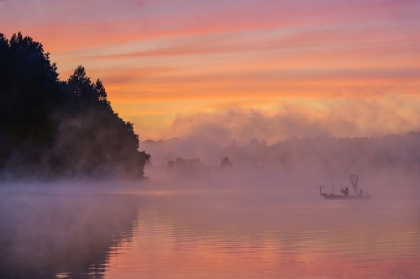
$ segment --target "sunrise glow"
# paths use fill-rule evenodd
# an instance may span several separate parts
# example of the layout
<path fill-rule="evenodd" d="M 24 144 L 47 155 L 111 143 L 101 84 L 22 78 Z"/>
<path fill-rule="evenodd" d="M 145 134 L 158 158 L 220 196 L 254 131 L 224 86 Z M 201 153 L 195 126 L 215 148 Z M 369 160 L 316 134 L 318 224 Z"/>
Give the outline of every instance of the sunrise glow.
<path fill-rule="evenodd" d="M 77 65 L 83 65 L 91 78 L 103 80 L 114 109 L 123 118 L 134 123 L 136 131 L 142 139 L 156 139 L 187 135 L 191 126 L 176 126 L 202 114 L 209 118 L 219 115 L 227 122 L 226 113 L 233 109 L 246 116 L 256 111 L 268 119 L 285 113 L 285 108 L 298 112 L 311 123 L 314 118 L 324 122 L 331 118 L 342 119 L 352 110 L 356 110 L 355 128 L 350 132 L 340 130 L 340 124 L 329 129 L 328 134 L 340 136 L 372 136 L 394 133 L 403 134 L 420 128 L 418 113 L 420 109 L 420 1 L 268 1 L 80 1 L 61 2 L 50 0 L 28 1 L 24 6 L 15 1 L 0 1 L 1 31 L 8 37 L 19 31 L 43 43 L 45 50 L 51 52 L 51 60 L 57 63 L 61 79 L 67 79 Z M 260 134 L 274 141 L 294 136 L 288 133 L 280 134 Z M 373 107 L 376 121 L 371 120 Z M 344 108 L 348 103 L 352 104 L 350 108 Z"/>

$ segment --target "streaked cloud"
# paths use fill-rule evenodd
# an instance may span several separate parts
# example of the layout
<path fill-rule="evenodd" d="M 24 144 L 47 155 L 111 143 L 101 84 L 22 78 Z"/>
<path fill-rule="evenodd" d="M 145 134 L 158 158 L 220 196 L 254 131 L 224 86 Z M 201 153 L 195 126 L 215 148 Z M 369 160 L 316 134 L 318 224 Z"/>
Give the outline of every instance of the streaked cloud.
<path fill-rule="evenodd" d="M 386 100 L 375 103 L 376 111 L 399 114 L 404 112 L 401 107 L 392 112 L 392 102 L 404 95 L 404 101 L 419 106 L 416 98 L 420 90 L 420 2 L 407 0 L 329 1 L 314 0 L 306 1 L 240 0 L 224 1 L 187 0 L 131 1 L 81 1 L 59 2 L 50 0 L 30 1 L 0 1 L 1 32 L 10 37 L 12 33 L 20 31 L 43 43 L 46 50 L 50 52 L 52 60 L 58 63 L 60 78 L 65 79 L 79 63 L 85 66 L 90 77 L 103 79 L 114 107 L 121 116 L 134 121 L 136 130 L 142 137 L 179 136 L 189 129 L 167 130 L 181 112 L 184 120 L 198 113 L 219 113 L 229 107 L 258 111 L 263 115 L 275 113 L 282 115 L 282 104 L 290 102 L 297 103 L 303 99 L 306 103 L 322 104 L 326 116 L 340 102 L 364 101 L 367 97 Z M 370 119 L 366 113 L 362 118 L 354 119 L 355 133 L 372 134 L 403 131 L 417 126 L 401 124 L 397 130 L 388 125 L 360 129 L 360 123 Z M 415 109 L 405 110 L 405 123 L 413 123 L 417 117 Z M 339 126 L 327 131 L 331 134 L 341 134 Z M 145 125 L 147 121 L 156 121 L 156 125 Z M 311 118 L 312 111 L 308 110 L 304 116 Z"/>

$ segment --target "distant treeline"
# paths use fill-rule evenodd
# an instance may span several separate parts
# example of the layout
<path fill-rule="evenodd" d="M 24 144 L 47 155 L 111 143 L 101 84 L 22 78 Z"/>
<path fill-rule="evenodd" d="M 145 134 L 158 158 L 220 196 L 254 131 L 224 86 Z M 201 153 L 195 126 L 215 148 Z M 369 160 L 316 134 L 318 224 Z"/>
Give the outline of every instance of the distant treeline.
<path fill-rule="evenodd" d="M 298 168 L 316 169 L 320 170 L 329 171 L 351 170 L 356 171 L 367 171 L 402 170 L 409 171 L 420 170 L 420 133 L 416 132 L 412 132 L 404 136 L 392 135 L 380 137 L 375 137 L 369 138 L 365 137 L 341 138 L 330 137 L 293 139 L 282 141 L 272 145 L 267 145 L 264 141 L 260 141 L 256 139 L 252 140 L 245 146 L 240 147 L 232 145 L 224 149 L 224 152 L 231 158 L 239 163 L 243 162 L 247 164 L 251 164 L 256 167 L 262 167 L 266 165 L 275 165 L 284 170 L 292 170 Z"/>
<path fill-rule="evenodd" d="M 24 178 L 28 177 L 47 178 L 63 178 L 83 176 L 98 177 L 120 176 L 134 178 L 142 178 L 144 174 L 144 167 L 151 155 L 139 151 L 139 138 L 134 132 L 132 123 L 124 121 L 113 111 L 103 84 L 99 79 L 92 83 L 82 66 L 78 66 L 72 75 L 65 81 L 59 80 L 56 63 L 51 63 L 48 52 L 44 52 L 43 46 L 29 37 L 24 37 L 19 33 L 13 35 L 10 40 L 0 33 L 0 178 Z"/>
<path fill-rule="evenodd" d="M 420 171 L 420 132 L 411 132 L 405 135 L 391 135 L 379 137 L 370 137 L 340 138 L 330 137 L 308 138 L 294 138 L 269 145 L 264 140 L 252 139 L 241 145 L 234 140 L 229 146 L 222 146 L 204 141 L 174 138 L 166 141 L 161 140 L 157 141 L 149 140 L 142 142 L 142 147 L 149 153 L 153 155 L 153 164 L 158 165 L 179 156 L 199 158 L 205 164 L 219 164 L 220 158 L 227 157 L 232 161 L 236 169 L 248 168 L 259 169 L 265 169 L 270 168 L 283 171 L 304 170 L 317 172 L 354 171 L 354 172 L 399 170 L 408 171 Z M 181 150 L 183 154 L 178 154 L 175 150 Z"/>
<path fill-rule="evenodd" d="M 181 157 L 177 158 L 178 159 L 168 161 L 167 166 L 168 169 L 171 170 L 179 171 L 189 173 L 202 171 L 207 169 L 208 170 L 217 170 L 215 169 L 224 170 L 231 170 L 234 168 L 233 164 L 230 160 L 230 159 L 226 157 L 222 159 L 222 160 L 219 167 L 217 166 L 208 166 L 202 163 L 200 159 L 197 158 L 187 159 Z"/>

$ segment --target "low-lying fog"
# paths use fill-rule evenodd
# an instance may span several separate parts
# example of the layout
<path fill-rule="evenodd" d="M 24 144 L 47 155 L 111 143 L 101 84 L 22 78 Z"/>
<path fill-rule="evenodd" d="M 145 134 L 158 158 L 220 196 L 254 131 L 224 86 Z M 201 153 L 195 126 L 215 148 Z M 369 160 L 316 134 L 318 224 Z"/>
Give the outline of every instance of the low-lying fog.
<path fill-rule="evenodd" d="M 401 278 L 414 278 L 420 264 L 415 255 L 420 247 L 420 183 L 418 140 L 419 134 L 379 138 L 341 139 L 328 138 L 310 139 L 294 139 L 270 145 L 255 139 L 241 145 L 234 142 L 225 147 L 186 139 L 142 143 L 142 148 L 152 155 L 152 162 L 146 167 L 145 174 L 150 179 L 141 181 L 88 181 L 84 180 L 39 182 L 29 181 L 16 183 L 2 182 L 0 190 L 0 278 L 139 278 L 214 278 L 214 274 L 229 278 L 235 276 L 251 278 L 262 274 L 267 278 L 278 278 L 279 274 L 286 278 L 343 277 L 339 270 L 346 270 L 349 278 L 373 277 L 394 278 L 396 272 L 405 272 Z M 323 192 L 340 194 L 340 187 L 352 189 L 349 174 L 358 174 L 359 188 L 373 195 L 371 201 L 329 201 L 320 199 L 319 186 Z M 379 265 L 379 259 L 384 260 L 387 266 Z M 306 257 L 314 257 L 311 264 Z"/>
<path fill-rule="evenodd" d="M 148 186 L 169 188 L 173 190 L 186 189 L 269 191 L 281 191 L 295 197 L 312 197 L 318 191 L 320 186 L 324 186 L 323 191 L 329 193 L 333 191 L 339 195 L 341 187 L 352 188 L 349 178 L 352 173 L 359 176 L 359 188 L 372 194 L 377 198 L 418 197 L 420 189 L 420 133 L 413 132 L 403 136 L 394 135 L 374 138 L 335 138 L 329 137 L 293 139 L 267 144 L 264 140 L 252 139 L 239 145 L 235 139 L 226 145 L 196 136 L 184 139 L 175 138 L 168 140 L 142 142 L 142 148 L 153 157 L 146 169 L 146 174 L 150 179 Z"/>

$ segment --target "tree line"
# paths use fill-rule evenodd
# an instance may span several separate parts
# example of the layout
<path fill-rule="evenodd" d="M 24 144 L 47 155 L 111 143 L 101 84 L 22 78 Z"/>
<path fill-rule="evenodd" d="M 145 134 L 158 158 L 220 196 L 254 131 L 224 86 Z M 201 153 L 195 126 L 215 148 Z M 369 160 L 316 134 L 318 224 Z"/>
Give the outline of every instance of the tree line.
<path fill-rule="evenodd" d="M 133 178 L 144 178 L 144 165 L 150 160 L 150 155 L 139 151 L 139 136 L 134 132 L 132 123 L 124 121 L 113 110 L 104 86 L 100 80 L 92 81 L 87 75 L 84 67 L 78 66 L 68 80 L 60 80 L 56 64 L 50 61 L 49 53 L 44 51 L 42 44 L 18 32 L 9 39 L 0 33 L 0 177 L 5 178 L 31 177 L 50 178 L 76 177 L 80 176 L 97 177 L 119 176 Z"/>
<path fill-rule="evenodd" d="M 340 171 L 361 173 L 365 171 L 381 172 L 398 171 L 411 172 L 415 173 L 420 171 L 420 132 L 411 132 L 404 135 L 391 135 L 372 137 L 339 138 L 333 137 L 301 138 L 293 138 L 268 145 L 265 140 L 253 139 L 246 141 L 241 138 L 239 144 L 235 139 L 227 146 L 215 143 L 209 145 L 209 141 L 201 141 L 194 138 L 162 140 L 157 141 L 149 140 L 143 141 L 142 145 L 144 149 L 154 155 L 153 164 L 158 165 L 180 156 L 201 158 L 201 162 L 217 164 L 221 158 L 226 157 L 233 162 L 236 170 L 245 169 L 274 169 L 280 171 L 294 171 L 299 170 L 330 173 Z"/>

